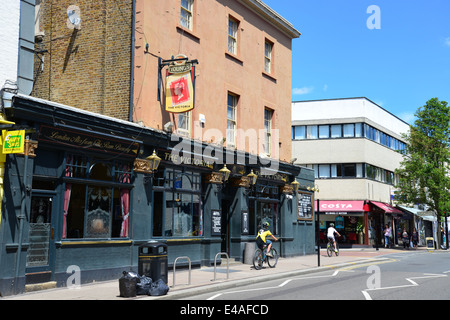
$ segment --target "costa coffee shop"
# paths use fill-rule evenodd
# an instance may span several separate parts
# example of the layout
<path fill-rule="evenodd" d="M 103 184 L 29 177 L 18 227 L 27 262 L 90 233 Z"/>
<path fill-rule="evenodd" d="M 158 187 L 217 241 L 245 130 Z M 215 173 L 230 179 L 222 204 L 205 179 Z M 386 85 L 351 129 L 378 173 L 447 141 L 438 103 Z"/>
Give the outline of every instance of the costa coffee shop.
<path fill-rule="evenodd" d="M 281 241 L 275 244 L 282 256 L 290 256 L 314 253 L 314 227 L 311 209 L 313 193 L 300 188 L 302 203 L 299 207 L 295 180 L 304 186 L 314 184 L 314 175 L 312 170 L 280 162 L 276 171 L 272 174 L 250 155 L 227 150 L 211 151 L 207 144 L 184 139 L 184 144 L 164 132 L 56 103 L 19 94 L 14 97 L 12 107 L 6 110 L 7 119 L 15 122 L 15 127 L 26 131 L 27 140 L 25 153 L 8 155 L 6 161 L 0 231 L 0 293 L 6 295 L 23 292 L 27 286 L 46 282 L 64 287 L 75 266 L 81 271 L 81 283 L 121 278 L 122 270 L 138 270 L 138 247 L 151 239 L 167 244 L 169 268 L 178 256 L 189 256 L 193 266 L 213 265 L 216 253 L 227 252 L 232 260 L 242 261 L 246 242 L 254 242 L 258 226 L 262 221 L 269 221 L 272 231 Z"/>
<path fill-rule="evenodd" d="M 320 212 L 320 228 L 321 232 L 320 237 L 322 244 L 326 244 L 327 239 L 326 232 L 327 228 L 333 223 L 338 232 L 343 236 L 338 240 L 343 246 L 360 245 L 381 245 L 383 237 L 382 232 L 386 223 L 395 231 L 396 222 L 404 216 L 404 213 L 390 205 L 382 202 L 357 200 L 353 201 L 335 200 L 317 200 L 314 207 Z"/>

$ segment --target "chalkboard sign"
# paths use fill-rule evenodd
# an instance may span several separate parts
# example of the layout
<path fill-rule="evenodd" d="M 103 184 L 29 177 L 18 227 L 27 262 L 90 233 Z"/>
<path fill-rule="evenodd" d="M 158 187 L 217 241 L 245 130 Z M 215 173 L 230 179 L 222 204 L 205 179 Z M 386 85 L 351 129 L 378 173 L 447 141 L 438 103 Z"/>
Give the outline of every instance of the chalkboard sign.
<path fill-rule="evenodd" d="M 313 204 L 312 193 L 300 192 L 298 192 L 297 214 L 297 220 L 312 220 L 313 218 Z"/>
<path fill-rule="evenodd" d="M 220 236 L 221 234 L 221 211 L 219 210 L 212 210 L 211 217 L 212 221 L 211 226 L 212 227 L 211 234 L 213 236 Z"/>

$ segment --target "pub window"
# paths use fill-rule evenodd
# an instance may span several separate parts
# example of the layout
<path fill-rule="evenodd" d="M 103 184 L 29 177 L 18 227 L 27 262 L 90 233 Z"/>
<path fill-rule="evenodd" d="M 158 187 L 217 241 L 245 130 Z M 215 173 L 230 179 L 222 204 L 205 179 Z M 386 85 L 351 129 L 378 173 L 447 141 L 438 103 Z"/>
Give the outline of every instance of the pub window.
<path fill-rule="evenodd" d="M 237 109 L 238 101 L 239 97 L 238 96 L 231 93 L 228 93 L 227 106 L 227 125 L 226 138 L 226 142 L 228 146 L 235 147 L 236 145 L 236 141 L 237 119 Z"/>
<path fill-rule="evenodd" d="M 271 155 L 272 143 L 271 138 L 272 140 L 272 128 L 273 110 L 271 110 L 266 108 L 264 112 L 264 136 L 265 134 L 264 150 L 266 155 L 269 156 Z"/>
<path fill-rule="evenodd" d="M 193 30 L 193 0 L 181 0 L 181 11 L 180 22 L 181 26 L 182 26 L 190 30 Z"/>
<path fill-rule="evenodd" d="M 265 54 L 264 61 L 264 71 L 267 73 L 271 73 L 272 71 L 272 66 L 273 62 L 272 59 L 273 43 L 266 39 L 265 42 L 265 51 L 264 56 Z"/>
<path fill-rule="evenodd" d="M 113 161 L 107 161 L 79 155 L 68 154 L 66 158 L 65 177 L 63 231 L 62 239 L 79 238 L 110 238 L 129 237 L 128 228 L 132 164 L 127 162 Z"/>
<path fill-rule="evenodd" d="M 239 22 L 235 19 L 230 16 L 228 22 L 228 52 L 237 55 L 238 51 L 238 30 Z"/>
<path fill-rule="evenodd" d="M 153 236 L 158 237 L 182 237 L 203 236 L 203 231 L 202 227 L 203 225 L 201 190 L 201 177 L 200 173 L 189 171 L 183 171 L 172 168 L 165 168 L 164 173 L 164 187 L 156 188 L 154 195 L 155 203 L 153 214 Z"/>
<path fill-rule="evenodd" d="M 192 111 L 188 111 L 190 112 L 179 113 L 178 116 L 178 126 L 177 133 L 181 135 L 186 137 L 190 137 L 191 129 L 191 123 Z"/>

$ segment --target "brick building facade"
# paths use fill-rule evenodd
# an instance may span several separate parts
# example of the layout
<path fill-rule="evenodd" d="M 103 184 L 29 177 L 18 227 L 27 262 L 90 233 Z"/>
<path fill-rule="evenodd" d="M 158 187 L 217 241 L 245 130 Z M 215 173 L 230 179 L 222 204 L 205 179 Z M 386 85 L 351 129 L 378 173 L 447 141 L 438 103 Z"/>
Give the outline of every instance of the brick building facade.
<path fill-rule="evenodd" d="M 32 95 L 37 97 L 124 120 L 128 120 L 129 116 L 132 49 L 132 0 L 115 1 L 111 0 L 92 1 L 86 0 L 79 1 L 57 0 L 39 2 L 39 21 L 36 27 L 37 33 L 36 50 L 39 57 L 35 64 L 35 81 Z M 75 26 L 70 23 L 68 16 L 68 10 L 74 10 L 81 20 L 80 26 Z"/>

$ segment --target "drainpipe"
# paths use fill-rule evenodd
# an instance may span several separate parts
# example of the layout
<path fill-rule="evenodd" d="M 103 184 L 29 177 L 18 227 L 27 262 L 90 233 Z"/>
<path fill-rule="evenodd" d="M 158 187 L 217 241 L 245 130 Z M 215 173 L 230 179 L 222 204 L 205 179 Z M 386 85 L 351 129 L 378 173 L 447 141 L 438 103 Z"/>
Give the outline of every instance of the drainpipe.
<path fill-rule="evenodd" d="M 133 111 L 134 89 L 134 77 L 135 55 L 135 30 L 136 8 L 136 0 L 132 0 L 132 20 L 131 27 L 132 25 L 131 36 L 131 61 L 130 66 L 131 64 L 130 77 L 130 94 L 129 115 L 129 121 L 133 123 Z"/>
<path fill-rule="evenodd" d="M 17 251 L 16 258 L 15 268 L 14 289 L 14 293 L 17 294 L 18 288 L 17 282 L 18 282 L 20 268 L 22 245 L 23 233 L 24 221 L 26 217 L 25 206 L 27 195 L 30 190 L 31 190 L 27 184 L 28 158 L 28 152 L 29 151 L 25 150 L 24 163 L 23 189 L 20 214 L 17 218 L 19 221 L 19 234 Z M 25 146 L 27 146 L 29 142 L 28 136 L 25 141 Z"/>

